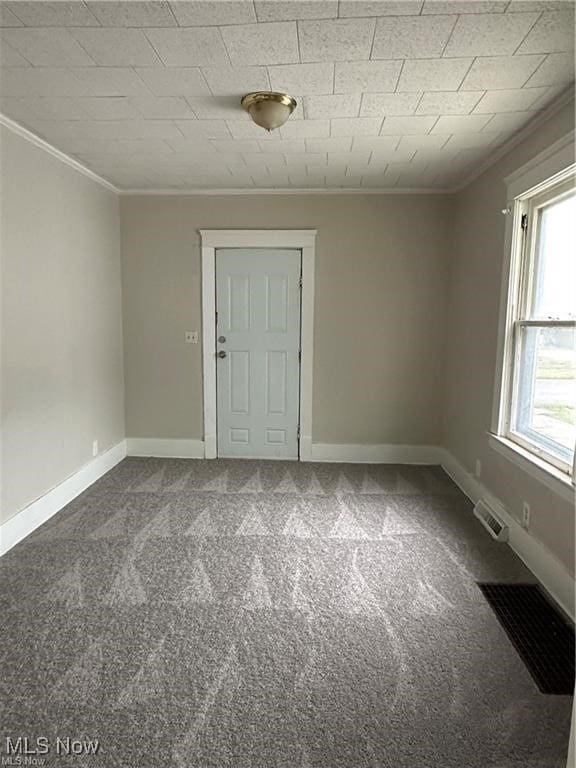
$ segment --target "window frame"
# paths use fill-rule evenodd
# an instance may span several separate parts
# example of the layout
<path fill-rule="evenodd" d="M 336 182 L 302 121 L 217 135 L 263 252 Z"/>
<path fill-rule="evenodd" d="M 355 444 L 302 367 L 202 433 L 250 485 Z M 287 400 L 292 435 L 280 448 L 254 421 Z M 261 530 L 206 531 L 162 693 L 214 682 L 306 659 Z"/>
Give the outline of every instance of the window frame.
<path fill-rule="evenodd" d="M 573 469 L 573 462 L 564 461 L 553 453 L 553 448 L 547 449 L 541 446 L 547 442 L 545 437 L 541 436 L 539 441 L 534 430 L 535 438 L 530 441 L 529 430 L 523 433 L 517 429 L 515 403 L 517 402 L 520 385 L 522 354 L 522 329 L 530 327 L 541 328 L 557 328 L 561 327 L 576 328 L 576 320 L 550 319 L 533 319 L 531 306 L 534 296 L 534 282 L 536 275 L 540 233 L 539 226 L 539 214 L 545 207 L 576 193 L 576 179 L 569 178 L 545 184 L 544 189 L 536 193 L 527 193 L 516 199 L 515 203 L 518 207 L 520 224 L 520 231 L 518 235 L 518 249 L 515 255 L 519 262 L 514 290 L 516 294 L 514 304 L 515 310 L 510 319 L 510 357 L 507 363 L 508 388 L 504 418 L 503 436 L 571 477 Z M 521 225 L 526 220 L 526 226 Z"/>
<path fill-rule="evenodd" d="M 506 228 L 495 388 L 491 426 L 489 434 L 491 447 L 498 451 L 541 480 L 543 473 L 547 475 L 546 483 L 563 494 L 574 485 L 574 468 L 576 458 L 571 466 L 512 430 L 515 378 L 521 352 L 520 326 L 576 325 L 574 321 L 561 321 L 533 320 L 528 318 L 529 302 L 532 297 L 529 267 L 534 261 L 537 244 L 535 234 L 538 210 L 553 201 L 566 195 L 574 188 L 576 179 L 576 164 L 574 160 L 574 131 L 505 179 L 507 186 Z M 521 227 L 523 215 L 528 215 L 526 228 Z"/>

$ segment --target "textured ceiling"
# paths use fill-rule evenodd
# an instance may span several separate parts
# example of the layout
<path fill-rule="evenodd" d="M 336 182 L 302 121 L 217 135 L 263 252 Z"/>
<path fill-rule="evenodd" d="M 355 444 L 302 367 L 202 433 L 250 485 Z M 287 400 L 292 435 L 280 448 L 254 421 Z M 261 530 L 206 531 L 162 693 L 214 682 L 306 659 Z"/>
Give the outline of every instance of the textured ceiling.
<path fill-rule="evenodd" d="M 0 111 L 121 188 L 156 189 L 451 188 L 552 101 L 574 81 L 574 2 L 506 0 L 465 1 L 415 0 L 223 0 L 179 2 L 17 2 L 0 2 Z M 251 90 L 286 90 L 298 100 L 298 108 L 284 127 L 270 134 L 255 126 L 239 106 L 240 97 Z"/>

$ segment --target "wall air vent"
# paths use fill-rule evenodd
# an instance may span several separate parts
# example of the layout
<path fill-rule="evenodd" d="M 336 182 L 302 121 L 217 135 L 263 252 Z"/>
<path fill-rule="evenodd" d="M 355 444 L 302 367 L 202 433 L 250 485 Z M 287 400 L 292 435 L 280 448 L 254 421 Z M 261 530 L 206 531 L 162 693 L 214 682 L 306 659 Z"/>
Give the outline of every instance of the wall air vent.
<path fill-rule="evenodd" d="M 498 541 L 508 541 L 508 526 L 503 523 L 492 509 L 484 501 L 480 500 L 474 507 L 474 514 L 480 521 L 494 539 Z"/>

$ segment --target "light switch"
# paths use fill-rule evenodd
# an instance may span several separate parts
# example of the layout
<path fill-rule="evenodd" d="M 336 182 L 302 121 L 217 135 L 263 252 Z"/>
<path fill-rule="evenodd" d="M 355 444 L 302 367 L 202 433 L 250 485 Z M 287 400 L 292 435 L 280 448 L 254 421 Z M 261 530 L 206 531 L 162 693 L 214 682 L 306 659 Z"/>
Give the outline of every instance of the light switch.
<path fill-rule="evenodd" d="M 198 332 L 196 331 L 186 331 L 185 334 L 185 341 L 188 343 L 198 344 Z"/>

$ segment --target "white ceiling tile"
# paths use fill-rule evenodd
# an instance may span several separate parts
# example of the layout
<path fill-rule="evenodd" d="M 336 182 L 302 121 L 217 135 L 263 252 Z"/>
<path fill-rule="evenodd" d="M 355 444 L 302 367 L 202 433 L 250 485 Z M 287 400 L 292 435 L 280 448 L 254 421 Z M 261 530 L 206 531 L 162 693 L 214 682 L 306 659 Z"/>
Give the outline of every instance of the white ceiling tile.
<path fill-rule="evenodd" d="M 381 135 L 393 135 L 398 136 L 402 135 L 423 134 L 428 134 L 437 121 L 438 116 L 391 116 L 384 118 L 384 122 L 381 131 Z"/>
<path fill-rule="evenodd" d="M 416 166 L 422 166 L 434 164 L 439 167 L 445 166 L 454 156 L 459 150 L 457 149 L 448 150 L 441 148 L 424 148 L 417 150 L 411 162 Z M 446 135 L 445 140 L 446 141 L 450 138 Z"/>
<path fill-rule="evenodd" d="M 5 67 L 28 67 L 32 65 L 19 53 L 4 41 L 0 45 L 0 66 Z"/>
<path fill-rule="evenodd" d="M 241 153 L 242 159 L 251 167 L 265 167 L 271 169 L 283 167 L 287 164 L 284 155 L 277 155 L 263 154 L 258 151 L 258 153 Z"/>
<path fill-rule="evenodd" d="M 364 62 L 337 62 L 335 66 L 335 93 L 376 92 L 395 92 L 403 61 L 366 61 Z"/>
<path fill-rule="evenodd" d="M 25 57 L 32 64 L 39 67 L 78 66 L 89 66 L 95 63 L 68 31 L 64 29 L 42 28 L 34 29 L 30 28 L 4 29 L 0 33 L 0 39 L 6 42 Z"/>
<path fill-rule="evenodd" d="M 463 15 L 459 17 L 451 37 L 444 52 L 444 57 L 471 56 L 512 55 L 515 51 L 538 18 L 538 14 L 497 14 Z"/>
<path fill-rule="evenodd" d="M 309 166 L 325 166 L 327 163 L 327 153 L 324 151 L 314 153 L 310 152 L 296 152 L 285 155 L 286 162 L 290 169 L 292 170 L 296 168 L 300 169 Z"/>
<path fill-rule="evenodd" d="M 142 115 L 127 97 L 92 97 L 88 98 L 79 99 L 79 103 L 91 119 L 119 120 L 137 119 L 142 119 Z"/>
<path fill-rule="evenodd" d="M 232 138 L 225 120 L 217 120 L 203 119 L 201 120 L 176 120 L 175 123 L 184 136 L 189 138 L 199 138 L 225 140 Z M 174 142 L 170 139 L 170 143 L 174 148 Z"/>
<path fill-rule="evenodd" d="M 98 121 L 90 120 L 76 121 L 37 121 L 34 126 L 44 135 L 51 137 L 61 137 L 105 139 L 112 139 L 167 138 L 180 136 L 180 132 L 171 121 L 124 121 L 120 120 L 112 121 L 102 120 Z"/>
<path fill-rule="evenodd" d="M 256 153 L 262 150 L 257 140 L 215 140 L 211 143 L 218 152 L 226 154 L 233 154 Z"/>
<path fill-rule="evenodd" d="M 228 57 L 218 29 L 211 27 L 191 27 L 183 29 L 148 29 L 144 32 L 163 62 L 168 67 L 213 66 L 228 64 Z"/>
<path fill-rule="evenodd" d="M 272 66 L 268 68 L 271 86 L 274 91 L 286 92 L 290 94 L 299 93 L 308 95 L 319 94 L 329 94 L 333 92 L 334 72 L 334 64 L 296 64 L 283 66 Z"/>
<path fill-rule="evenodd" d="M 399 163 L 410 162 L 416 151 L 404 148 L 399 148 L 394 150 L 384 149 L 375 149 L 372 154 L 369 164 L 376 165 L 381 165 L 393 163 Z"/>
<path fill-rule="evenodd" d="M 307 119 L 338 117 L 355 117 L 359 115 L 361 94 L 332 95 L 323 95 L 309 96 L 304 99 L 304 105 L 305 115 Z"/>
<path fill-rule="evenodd" d="M 162 2 L 158 0 L 143 1 L 137 0 L 118 2 L 112 0 L 98 1 L 90 0 L 89 6 L 92 13 L 104 27 L 165 27 L 176 26 L 176 21 L 170 9 L 168 2 Z"/>
<path fill-rule="evenodd" d="M 343 171 L 349 167 L 357 167 L 367 165 L 373 150 L 368 150 L 366 151 L 329 152 L 327 161 L 329 169 L 334 171 L 339 169 Z"/>
<path fill-rule="evenodd" d="M 243 67 L 226 66 L 215 68 L 203 68 L 202 73 L 212 93 L 217 96 L 243 95 L 249 92 L 263 90 L 270 90 L 270 83 L 266 67 L 253 66 Z"/>
<path fill-rule="evenodd" d="M 0 113 L 16 121 L 26 121 L 32 119 L 39 119 L 40 115 L 33 108 L 34 99 L 24 99 L 12 97 L 6 97 L 0 96 Z"/>
<path fill-rule="evenodd" d="M 466 14 L 500 13 L 506 10 L 509 0 L 426 0 L 422 10 L 422 14 L 441 14 L 445 13 Z"/>
<path fill-rule="evenodd" d="M 405 60 L 398 85 L 397 91 L 419 92 L 424 91 L 451 91 L 458 89 L 473 60 L 469 58 L 459 58 L 457 59 L 443 59 Z"/>
<path fill-rule="evenodd" d="M 228 140 L 231 138 L 224 121 L 176 121 L 180 130 L 184 134 L 183 138 L 166 140 L 175 153 L 193 155 L 200 159 L 205 159 L 206 153 L 211 154 L 217 153 L 209 139 Z"/>
<path fill-rule="evenodd" d="M 450 91 L 448 92 L 429 92 L 425 93 L 416 111 L 416 114 L 427 115 L 464 115 L 468 114 L 472 111 L 483 95 L 483 91 L 478 91 L 458 92 Z"/>
<path fill-rule="evenodd" d="M 518 88 L 522 87 L 543 61 L 543 54 L 503 57 L 477 57 L 462 84 L 461 89 L 474 91 Z"/>
<path fill-rule="evenodd" d="M 432 130 L 433 133 L 437 133 L 445 135 L 449 134 L 470 133 L 481 131 L 491 117 L 484 115 L 475 114 L 473 115 L 457 115 L 441 116 Z"/>
<path fill-rule="evenodd" d="M 420 93 L 364 93 L 362 99 L 361 112 L 361 116 L 404 116 L 414 114 L 416 108 L 422 96 Z"/>
<path fill-rule="evenodd" d="M 299 61 L 298 42 L 296 22 L 275 22 L 264 25 L 256 24 L 237 26 L 225 26 L 219 28 L 232 64 L 241 66 L 248 65 L 259 65 L 286 64 Z"/>
<path fill-rule="evenodd" d="M 340 0 L 339 17 L 361 17 L 419 15 L 423 4 L 423 0 Z"/>
<path fill-rule="evenodd" d="M 136 69 L 136 72 L 152 93 L 157 96 L 191 96 L 209 94 L 209 88 L 203 77 L 200 68 L 150 68 Z"/>
<path fill-rule="evenodd" d="M 0 94 L 4 96 L 25 97 L 50 97 L 54 96 L 71 97 L 85 95 L 83 86 L 73 75 L 70 70 L 63 68 L 9 68 L 3 69 L 0 78 Z"/>
<path fill-rule="evenodd" d="M 150 95 L 150 91 L 144 83 L 132 69 L 128 68 L 96 67 L 89 67 L 83 68 L 75 67 L 68 70 L 82 86 L 83 90 L 82 96 L 129 96 Z"/>
<path fill-rule="evenodd" d="M 452 135 L 445 144 L 444 147 L 447 152 L 457 149 L 466 149 L 487 147 L 497 143 L 499 134 L 493 133 L 487 133 L 477 132 L 475 133 L 461 133 Z"/>
<path fill-rule="evenodd" d="M 424 135 L 406 136 L 401 138 L 398 146 L 403 149 L 422 150 L 436 150 L 442 148 L 450 137 L 432 133 L 433 134 Z"/>
<path fill-rule="evenodd" d="M 394 136 L 356 136 L 353 140 L 353 152 L 369 152 L 377 151 L 382 153 L 395 151 L 398 145 L 398 137 Z"/>
<path fill-rule="evenodd" d="M 331 120 L 331 135 L 336 137 L 341 136 L 378 136 L 382 122 L 382 118 L 337 118 Z"/>
<path fill-rule="evenodd" d="M 574 50 L 574 7 L 572 11 L 543 13 L 517 51 L 518 54 L 539 53 L 549 53 L 569 51 Z M 516 14 L 509 17 L 516 18 Z"/>
<path fill-rule="evenodd" d="M 267 131 L 250 120 L 227 120 L 226 124 L 233 139 L 249 139 L 278 141 L 281 137 L 279 130 Z"/>
<path fill-rule="evenodd" d="M 372 59 L 382 59 L 429 58 L 441 56 L 458 16 L 453 16 L 409 17 L 391 17 L 378 19 L 371 56 Z"/>
<path fill-rule="evenodd" d="M 305 139 L 306 151 L 312 153 L 320 153 L 324 152 L 331 153 L 347 153 L 350 151 L 352 144 L 352 137 L 341 137 L 333 138 L 309 138 Z"/>
<path fill-rule="evenodd" d="M 284 139 L 273 143 L 272 142 L 260 141 L 260 149 L 263 153 L 272 152 L 279 152 L 283 154 L 300 153 L 305 152 L 305 146 L 304 139 Z"/>
<path fill-rule="evenodd" d="M 338 0 L 256 0 L 255 5 L 257 17 L 259 22 L 280 21 L 285 21 L 303 19 L 336 18 L 338 14 Z"/>
<path fill-rule="evenodd" d="M 136 97 L 131 99 L 132 103 L 142 116 L 146 119 L 157 119 L 194 118 L 194 113 L 185 99 L 181 97 L 163 97 L 148 96 L 144 97 Z"/>
<path fill-rule="evenodd" d="M 29 98 L 21 99 L 9 98 L 0 100 L 0 111 L 13 119 L 23 119 L 76 120 L 87 119 L 89 115 L 81 106 L 78 100 L 59 97 L 46 97 L 42 98 Z"/>
<path fill-rule="evenodd" d="M 563 93 L 566 90 L 564 85 L 549 86 L 543 87 L 543 94 L 533 102 L 529 108 L 532 111 L 545 109 Z M 570 89 L 571 94 L 574 95 L 574 85 L 572 85 Z"/>
<path fill-rule="evenodd" d="M 20 27 L 24 24 L 18 19 L 16 15 L 11 12 L 5 2 L 0 2 L 0 28 L 15 27 Z"/>
<path fill-rule="evenodd" d="M 171 153 L 172 149 L 165 141 L 158 139 L 110 140 L 78 139 L 70 139 L 67 143 L 68 149 L 74 153 L 91 153 L 111 154 L 115 155 L 122 154 L 155 153 Z M 119 162 L 116 157 L 115 162 Z"/>
<path fill-rule="evenodd" d="M 284 139 L 312 138 L 330 137 L 330 123 L 329 119 L 309 119 L 294 122 L 290 121 L 280 128 L 280 133 Z"/>
<path fill-rule="evenodd" d="M 60 26 L 71 26 L 75 27 L 88 26 L 98 26 L 98 22 L 85 3 L 77 0 L 72 2 L 61 1 L 53 2 L 42 0 L 31 2 L 20 0 L 19 1 L 6 3 L 7 8 L 25 25 L 31 27 Z"/>
<path fill-rule="evenodd" d="M 136 67 L 162 66 L 162 63 L 142 31 L 135 29 L 100 29 L 84 28 L 69 31 L 96 63 L 101 66 Z"/>
<path fill-rule="evenodd" d="M 474 110 L 475 114 L 482 114 L 508 112 L 513 112 L 529 110 L 537 99 L 549 91 L 545 86 L 538 88 L 529 88 L 491 91 L 487 91 Z"/>
<path fill-rule="evenodd" d="M 486 125 L 483 130 L 487 132 L 506 133 L 518 130 L 528 123 L 536 114 L 532 111 L 524 111 L 520 112 L 511 112 L 498 114 L 494 115 Z"/>
<path fill-rule="evenodd" d="M 554 53 L 548 55 L 540 66 L 527 82 L 525 87 L 535 87 L 567 84 L 574 80 L 575 64 L 574 55 L 571 53 Z"/>
<path fill-rule="evenodd" d="M 236 97 L 225 97 L 200 96 L 196 97 L 186 97 L 195 115 L 200 119 L 250 120 L 248 115 L 241 106 L 240 98 Z"/>
<path fill-rule="evenodd" d="M 347 20 L 305 21 L 298 22 L 298 35 L 301 61 L 305 62 L 324 61 L 349 61 L 369 59 L 374 33 L 375 21 L 371 19 L 352 19 Z"/>
<path fill-rule="evenodd" d="M 257 20 L 254 9 L 254 3 L 250 0 L 196 0 L 192 2 L 172 2 L 171 6 L 179 25 L 184 27 L 189 26 L 208 26 L 238 24 L 249 24 Z"/>
<path fill-rule="evenodd" d="M 573 0 L 511 0 L 505 12 L 536 12 L 547 11 L 566 10 L 568 7 L 573 6 Z"/>

